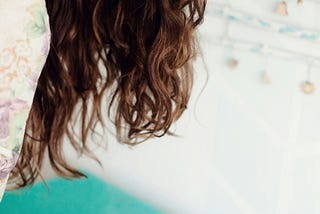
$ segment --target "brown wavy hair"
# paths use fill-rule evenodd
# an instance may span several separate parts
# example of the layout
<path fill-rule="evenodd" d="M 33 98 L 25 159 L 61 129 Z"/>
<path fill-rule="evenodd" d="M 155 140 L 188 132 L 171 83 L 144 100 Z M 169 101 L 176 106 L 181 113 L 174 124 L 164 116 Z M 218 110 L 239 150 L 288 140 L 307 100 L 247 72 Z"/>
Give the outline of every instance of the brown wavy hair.
<path fill-rule="evenodd" d="M 9 180 L 19 188 L 34 183 L 35 179 L 39 176 L 45 154 L 48 154 L 51 166 L 58 175 L 67 178 L 86 176 L 66 162 L 62 148 L 64 134 L 68 137 L 73 147 L 81 154 L 91 154 L 87 144 L 89 134 L 93 132 L 98 121 L 105 127 L 103 111 L 107 112 L 108 117 L 113 120 L 116 130 L 116 135 L 119 142 L 131 145 L 135 145 L 153 137 L 160 137 L 166 134 L 170 134 L 169 128 L 181 115 L 187 107 L 192 87 L 193 74 L 192 65 L 192 60 L 197 54 L 198 46 L 194 29 L 203 21 L 206 0 L 46 0 L 51 30 L 51 46 L 49 54 L 39 79 L 32 106 L 27 123 L 21 155 Z M 73 114 L 81 114 L 81 127 L 80 144 L 76 139 L 70 123 Z M 105 101 L 105 92 L 111 94 L 107 108 L 103 110 L 102 105 Z M 75 110 L 78 103 L 81 103 L 80 113 Z"/>

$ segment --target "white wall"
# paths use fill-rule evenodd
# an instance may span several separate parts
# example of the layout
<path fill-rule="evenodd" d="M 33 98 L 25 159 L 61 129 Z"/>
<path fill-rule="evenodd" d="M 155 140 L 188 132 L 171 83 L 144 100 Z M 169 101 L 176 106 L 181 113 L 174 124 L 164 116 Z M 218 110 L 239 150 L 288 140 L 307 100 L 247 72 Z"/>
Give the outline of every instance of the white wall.
<path fill-rule="evenodd" d="M 167 137 L 151 140 L 133 149 L 129 149 L 125 146 L 118 144 L 113 137 L 107 134 L 104 140 L 108 142 L 106 151 L 98 147 L 95 152 L 103 162 L 104 171 L 91 160 L 84 158 L 79 159 L 69 150 L 68 157 L 76 166 L 90 170 L 123 189 L 169 213 L 206 213 L 283 214 L 306 213 L 311 214 L 320 212 L 318 201 L 320 194 L 320 78 L 319 67 L 313 66 L 311 78 L 317 89 L 313 95 L 304 95 L 300 89 L 300 84 L 306 78 L 307 66 L 305 60 L 298 57 L 290 59 L 271 55 L 267 63 L 264 56 L 247 50 L 226 48 L 214 42 L 214 38 L 224 32 L 224 21 L 208 12 L 200 33 L 204 56 L 209 72 L 208 82 L 203 93 L 199 94 L 206 78 L 206 72 L 200 59 L 197 63 L 195 86 L 190 107 L 179 122 L 174 126 L 181 137 Z M 231 0 L 225 2 L 233 7 L 255 16 L 282 23 L 289 23 L 315 29 L 320 27 L 318 8 L 320 4 L 306 0 L 302 7 L 296 6 L 296 1 L 288 1 L 290 17 L 279 17 L 272 12 L 278 1 L 266 0 Z M 314 56 L 320 56 L 320 45 L 316 43 L 237 23 L 230 23 L 230 36 L 236 39 L 258 42 L 279 48 Z M 239 61 L 239 67 L 233 71 L 226 66 L 227 56 L 235 56 Z M 267 69 L 272 80 L 272 85 L 264 85 L 261 80 L 262 71 Z M 212 6 L 211 0 L 208 6 Z"/>

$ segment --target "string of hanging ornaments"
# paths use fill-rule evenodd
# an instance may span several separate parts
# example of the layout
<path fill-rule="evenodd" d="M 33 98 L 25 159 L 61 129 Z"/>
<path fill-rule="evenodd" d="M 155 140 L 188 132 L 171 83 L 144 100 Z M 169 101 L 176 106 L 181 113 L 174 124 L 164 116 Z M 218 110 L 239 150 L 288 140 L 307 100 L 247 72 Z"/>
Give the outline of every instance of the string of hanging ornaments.
<path fill-rule="evenodd" d="M 298 54 L 290 53 L 290 51 L 278 49 L 280 50 L 276 50 L 273 48 L 263 44 L 250 44 L 250 42 L 238 41 L 229 38 L 227 42 L 224 38 L 224 45 L 228 44 L 232 50 L 238 49 L 247 50 L 252 52 L 259 53 L 265 58 L 265 63 L 264 68 L 262 71 L 261 82 L 266 85 L 272 85 L 272 79 L 269 72 L 269 60 L 270 56 L 274 56 L 283 58 L 289 60 L 301 60 L 305 62 L 306 66 L 306 78 L 302 82 L 300 86 L 301 90 L 304 94 L 309 95 L 314 93 L 316 89 L 314 84 L 311 79 L 311 71 L 313 70 L 315 62 L 320 61 L 308 56 Z M 236 71 L 240 63 L 237 58 L 232 55 L 227 57 L 227 64 L 228 68 L 232 71 Z M 279 51 L 279 55 L 274 53 L 274 51 Z M 284 57 L 283 54 L 288 55 L 289 53 L 289 57 Z M 235 46 L 236 43 L 240 44 L 240 46 Z M 259 52 L 256 50 L 259 49 Z"/>
<path fill-rule="evenodd" d="M 310 80 L 312 64 L 309 61 L 308 65 L 307 78 L 306 80 L 302 82 L 301 87 L 302 91 L 306 94 L 311 94 L 315 91 L 315 87 L 314 83 Z M 288 7 L 286 1 L 281 1 L 277 7 L 276 6 L 275 12 L 280 15 L 283 16 L 288 16 Z M 303 0 L 297 0 L 297 3 L 300 7 L 303 3 Z"/>
<path fill-rule="evenodd" d="M 242 21 L 242 17 L 247 17 L 249 16 L 238 11 L 233 11 L 230 6 L 224 5 L 220 11 L 216 9 L 215 14 L 223 15 L 225 23 L 225 31 L 222 37 L 221 43 L 220 44 L 224 45 L 229 44 L 229 45 L 233 51 L 235 49 L 234 44 L 235 40 L 229 37 L 229 21 Z M 314 84 L 311 80 L 311 71 L 315 60 L 318 61 L 320 60 L 314 58 L 314 57 L 296 53 L 291 53 L 293 52 L 287 50 L 283 50 L 276 48 L 280 50 L 280 52 L 286 52 L 289 54 L 296 56 L 301 59 L 302 57 L 307 63 L 307 77 L 301 84 L 301 91 L 305 94 L 309 95 L 314 93 L 316 88 Z M 266 68 L 263 70 L 261 79 L 264 84 L 268 85 L 272 84 L 272 80 L 268 71 L 269 56 L 272 55 L 272 50 L 266 45 L 261 45 L 261 52 L 266 60 Z M 236 70 L 240 63 L 238 59 L 232 55 L 227 57 L 227 65 L 230 70 Z M 287 16 L 288 14 L 287 3 L 283 0 L 278 6 L 275 11 L 278 15 Z M 309 37 L 301 36 L 306 34 L 306 32 L 300 32 L 300 34 L 295 35 L 299 38 L 310 39 Z M 268 24 L 273 24 L 275 30 L 281 32 L 279 30 L 281 27 L 277 30 L 276 30 L 279 26 L 275 23 L 270 23 Z M 298 6 L 303 4 L 303 0 L 298 0 L 297 2 Z M 308 34 L 316 35 L 319 32 L 308 32 Z M 256 20 L 253 16 L 251 20 Z M 249 44 L 250 47 L 254 44 Z M 254 23 L 250 23 L 251 24 L 255 25 Z M 248 22 L 244 24 L 249 24 Z"/>

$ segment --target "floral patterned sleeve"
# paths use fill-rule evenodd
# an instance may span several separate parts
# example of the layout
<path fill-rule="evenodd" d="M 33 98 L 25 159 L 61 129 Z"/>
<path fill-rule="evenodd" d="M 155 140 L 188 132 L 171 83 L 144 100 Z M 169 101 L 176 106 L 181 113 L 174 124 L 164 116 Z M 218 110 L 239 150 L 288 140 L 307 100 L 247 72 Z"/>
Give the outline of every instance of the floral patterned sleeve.
<path fill-rule="evenodd" d="M 32 103 L 38 79 L 48 54 L 50 41 L 50 32 L 45 0 L 0 0 L 0 28 L 1 32 L 0 37 L 0 202 L 4 193 L 8 178 L 11 171 L 16 164 L 22 145 L 26 122 Z"/>

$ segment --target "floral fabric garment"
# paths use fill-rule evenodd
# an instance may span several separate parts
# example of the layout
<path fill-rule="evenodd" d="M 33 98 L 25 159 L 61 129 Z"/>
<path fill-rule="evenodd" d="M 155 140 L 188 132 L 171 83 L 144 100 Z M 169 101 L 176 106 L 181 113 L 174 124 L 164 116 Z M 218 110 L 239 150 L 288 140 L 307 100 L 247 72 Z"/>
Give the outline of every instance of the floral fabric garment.
<path fill-rule="evenodd" d="M 38 79 L 48 54 L 50 41 L 50 32 L 47 12 L 44 0 L 0 0 L 0 28 L 1 32 L 0 37 L 0 202 L 4 193 L 9 174 L 16 164 L 22 145 L 25 129 L 26 122 L 32 103 Z"/>

